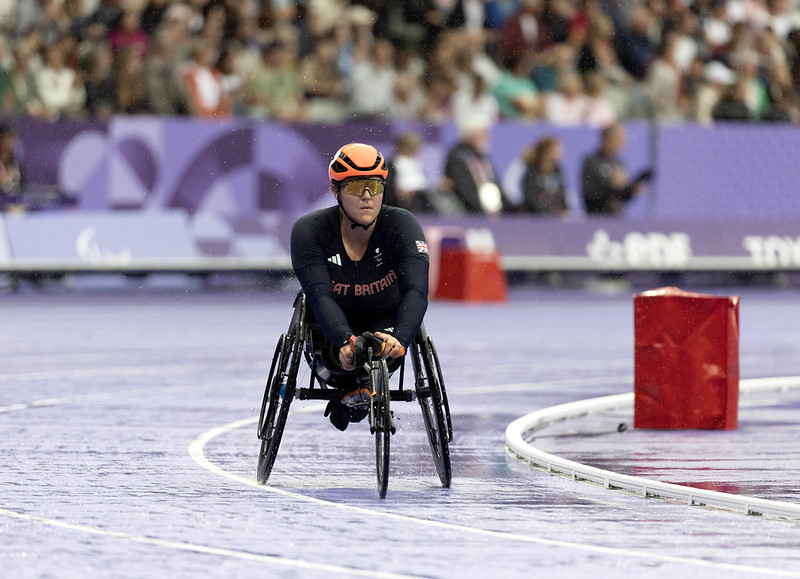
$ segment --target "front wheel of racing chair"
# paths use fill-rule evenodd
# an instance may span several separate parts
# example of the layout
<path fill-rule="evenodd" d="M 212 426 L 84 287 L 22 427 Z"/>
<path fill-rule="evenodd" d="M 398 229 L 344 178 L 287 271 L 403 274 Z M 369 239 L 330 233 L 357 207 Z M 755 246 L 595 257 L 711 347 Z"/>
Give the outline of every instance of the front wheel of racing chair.
<path fill-rule="evenodd" d="M 298 371 L 302 359 L 307 332 L 305 298 L 299 294 L 294 304 L 295 308 L 289 328 L 279 339 L 273 357 L 266 385 L 258 423 L 258 437 L 261 441 L 257 471 L 257 479 L 260 484 L 265 484 L 271 472 L 279 448 L 290 406 L 295 394 Z"/>
<path fill-rule="evenodd" d="M 370 357 L 370 385 L 371 389 L 370 410 L 370 431 L 375 434 L 375 443 L 378 491 L 381 499 L 386 497 L 388 486 L 390 454 L 390 437 L 395 431 L 392 414 L 390 408 L 390 387 L 389 382 L 390 376 L 386 360 L 379 357 Z"/>
<path fill-rule="evenodd" d="M 449 449 L 449 444 L 452 440 L 453 432 L 449 406 L 439 359 L 432 339 L 427 335 L 423 323 L 411 347 L 411 356 L 414 372 L 416 395 L 420 405 L 436 469 L 443 487 L 450 488 L 452 480 L 452 473 Z"/>

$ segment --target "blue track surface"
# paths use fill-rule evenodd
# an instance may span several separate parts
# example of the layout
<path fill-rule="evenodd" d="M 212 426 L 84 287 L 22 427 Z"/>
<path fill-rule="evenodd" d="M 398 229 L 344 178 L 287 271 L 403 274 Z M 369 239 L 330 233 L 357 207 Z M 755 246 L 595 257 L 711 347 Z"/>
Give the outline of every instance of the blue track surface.
<path fill-rule="evenodd" d="M 524 466 L 508 455 L 502 446 L 505 427 L 518 416 L 555 404 L 632 391 L 633 332 L 631 292 L 609 293 L 515 289 L 508 304 L 486 306 L 433 302 L 425 322 L 442 359 L 456 432 L 452 447 L 454 478 L 452 489 L 439 488 L 416 404 L 395 403 L 399 430 L 392 440 L 392 465 L 387 500 L 378 499 L 374 473 L 374 443 L 364 423 L 340 433 L 323 417 L 321 403 L 296 401 L 268 487 L 255 485 L 256 419 L 272 349 L 289 319 L 292 290 L 272 292 L 164 293 L 21 292 L 0 298 L 0 432 L 5 450 L 0 455 L 0 577 L 393 577 L 528 577 L 542 573 L 564 577 L 800 577 L 800 526 L 796 523 L 645 499 L 575 482 Z M 600 419 L 564 424 L 544 439 L 549 452 L 654 478 L 797 502 L 799 395 L 795 392 L 742 401 L 737 432 L 645 436 L 642 449 L 632 442 L 639 432 L 611 433 Z M 741 295 L 741 377 L 800 375 L 800 295 L 797 291 L 728 289 L 724 293 Z"/>

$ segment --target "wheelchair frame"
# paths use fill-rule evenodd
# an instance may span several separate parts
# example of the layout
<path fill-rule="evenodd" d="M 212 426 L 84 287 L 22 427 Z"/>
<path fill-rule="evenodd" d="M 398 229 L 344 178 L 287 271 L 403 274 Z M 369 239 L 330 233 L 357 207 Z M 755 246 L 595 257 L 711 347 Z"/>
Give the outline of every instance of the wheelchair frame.
<path fill-rule="evenodd" d="M 388 486 L 390 447 L 390 437 L 395 431 L 390 401 L 418 401 L 422 411 L 428 439 L 437 473 L 443 487 L 451 486 L 452 476 L 449 447 L 453 434 L 451 417 L 441 368 L 433 341 L 427 334 L 423 324 L 399 366 L 399 378 L 397 388 L 391 389 L 390 374 L 385 360 L 371 354 L 365 368 L 369 371 L 371 394 L 369 420 L 371 434 L 375 434 L 378 490 L 381 498 L 385 498 Z M 316 326 L 311 322 L 305 295 L 300 291 L 294 302 L 294 312 L 287 332 L 280 336 L 272 360 L 260 412 L 257 435 L 261 442 L 258 461 L 257 476 L 258 483 L 265 484 L 271 472 L 280 444 L 291 404 L 293 399 L 336 400 L 342 395 L 341 390 L 331 386 L 318 374 L 316 365 L 318 353 L 313 350 L 312 331 Z M 298 387 L 297 380 L 300 364 L 304 358 L 311 370 L 308 387 Z M 414 389 L 404 388 L 405 360 L 410 355 L 414 374 Z"/>

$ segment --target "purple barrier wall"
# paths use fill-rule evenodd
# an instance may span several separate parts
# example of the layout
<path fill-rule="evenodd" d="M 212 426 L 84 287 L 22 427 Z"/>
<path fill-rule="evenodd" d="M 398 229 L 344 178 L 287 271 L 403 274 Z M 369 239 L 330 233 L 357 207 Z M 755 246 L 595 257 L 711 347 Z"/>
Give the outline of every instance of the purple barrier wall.
<path fill-rule="evenodd" d="M 413 124 L 354 124 L 331 126 L 285 125 L 244 120 L 216 122 L 146 117 L 118 117 L 107 123 L 44 123 L 27 119 L 17 122 L 29 183 L 55 186 L 77 199 L 77 206 L 59 213 L 64 216 L 104 210 L 134 218 L 177 209 L 184 217 L 192 251 L 183 248 L 177 258 L 188 254 L 263 257 L 286 255 L 289 227 L 300 213 L 333 203 L 326 181 L 328 159 L 342 143 L 355 140 L 371 142 L 391 157 L 395 138 L 411 127 L 425 137 L 421 157 L 431 182 L 439 180 L 447 151 L 458 140 L 454 127 Z M 660 128 L 656 136 L 646 123 L 628 124 L 629 141 L 623 156 L 632 174 L 653 163 L 658 175 L 652 188 L 628 208 L 625 218 L 584 221 L 578 211 L 571 222 L 514 215 L 500 220 L 423 218 L 429 226 L 452 224 L 466 229 L 488 228 L 505 256 L 583 256 L 603 263 L 669 265 L 699 256 L 741 257 L 764 263 L 800 266 L 800 197 L 797 193 L 800 171 L 795 152 L 800 150 L 800 127 L 763 125 L 673 126 Z M 491 156 L 499 174 L 506 173 L 525 148 L 547 134 L 556 134 L 565 145 L 564 170 L 575 201 L 582 158 L 598 145 L 598 130 L 586 128 L 557 128 L 543 124 L 500 123 L 493 128 Z M 11 249 L 27 247 L 22 231 L 32 231 L 28 225 L 13 225 Z"/>
<path fill-rule="evenodd" d="M 416 123 L 293 126 L 244 120 L 217 122 L 146 117 L 118 117 L 107 123 L 60 122 L 53 124 L 29 120 L 17 121 L 29 183 L 58 186 L 62 191 L 78 197 L 80 209 L 160 208 L 179 207 L 195 211 L 211 211 L 231 218 L 262 210 L 303 210 L 327 200 L 326 169 L 330 157 L 341 144 L 354 140 L 370 141 L 390 156 L 395 138 L 408 127 L 420 131 L 425 141 L 420 155 L 431 183 L 439 180 L 447 151 L 458 139 L 453 125 L 438 127 Z M 643 123 L 628 124 L 629 140 L 623 156 L 632 175 L 650 164 L 657 168 L 656 179 L 648 192 L 628 207 L 627 219 L 768 219 L 800 217 L 800 197 L 797 193 L 800 171 L 796 158 L 800 145 L 800 127 L 768 125 L 664 126 L 656 130 Z M 545 124 L 500 122 L 493 128 L 491 157 L 501 177 L 529 146 L 548 133 L 558 136 L 564 144 L 563 166 L 576 214 L 581 214 L 579 174 L 582 159 L 598 145 L 597 129 L 553 127 Z"/>
<path fill-rule="evenodd" d="M 512 269 L 564 268 L 595 269 L 712 269 L 800 268 L 800 222 L 794 221 L 732 222 L 595 220 L 579 222 L 568 222 L 520 215 L 491 219 L 468 217 L 444 219 L 421 218 L 433 252 L 437 249 L 437 240 L 452 238 L 469 247 L 489 244 L 497 247 Z M 200 240 L 183 210 L 147 212 L 96 212 L 44 213 L 0 217 L 0 242 L 0 262 L 19 260 L 79 260 L 96 265 L 129 265 L 144 259 L 182 260 L 190 268 L 194 259 L 208 254 L 255 258 L 281 258 L 289 255 L 289 232 L 294 221 L 301 213 L 263 214 L 263 220 L 274 219 L 271 232 L 233 232 L 221 230 Z M 214 247 L 203 246 L 203 242 L 216 242 Z M 545 263 L 548 258 L 560 258 L 554 263 Z"/>
<path fill-rule="evenodd" d="M 56 184 L 62 192 L 77 198 L 79 208 L 93 210 L 183 208 L 195 212 L 209 211 L 232 218 L 270 210 L 306 210 L 328 194 L 327 167 L 330 158 L 340 145 L 352 140 L 369 141 L 388 153 L 394 141 L 405 125 L 292 126 L 248 121 L 219 122 L 143 117 L 117 117 L 107 124 L 20 122 L 18 127 L 24 151 L 24 163 L 29 184 Z M 440 149 L 439 129 L 416 127 L 426 137 L 425 158 L 433 158 L 428 149 Z"/>
<path fill-rule="evenodd" d="M 377 124 L 354 124 L 331 126 L 287 125 L 249 121 L 216 122 L 145 117 L 118 117 L 106 124 L 65 122 L 51 124 L 28 120 L 18 123 L 29 183 L 58 186 L 61 191 L 78 199 L 80 209 L 146 209 L 180 207 L 195 211 L 210 211 L 230 217 L 245 215 L 261 210 L 303 210 L 320 203 L 327 203 L 327 165 L 334 152 L 344 143 L 358 140 L 371 142 L 390 157 L 396 137 L 407 129 L 415 129 L 425 137 L 420 155 L 431 183 L 439 182 L 447 152 L 458 139 L 453 125 L 437 127 L 415 123 Z M 598 145 L 598 130 L 587 128 L 564 129 L 542 124 L 499 123 L 493 130 L 491 154 L 496 170 L 501 177 L 529 146 L 545 135 L 555 134 L 563 141 L 565 153 L 563 163 L 576 208 L 581 160 Z M 632 173 L 649 164 L 649 130 L 645 124 L 630 124 L 629 145 L 623 155 Z M 630 214 L 643 216 L 643 212 L 633 207 Z"/>
<path fill-rule="evenodd" d="M 10 254 L 17 260 L 79 260 L 95 265 L 128 265 L 138 259 L 191 259 L 201 255 L 188 228 L 186 214 L 181 211 L 162 211 L 145 213 L 80 211 L 67 213 L 44 213 L 8 216 L 0 220 L 0 231 L 6 231 Z"/>
<path fill-rule="evenodd" d="M 657 156 L 658 193 L 655 199 L 654 216 L 661 219 L 748 220 L 800 218 L 800 127 L 788 125 L 738 125 L 723 124 L 712 127 L 680 126 L 662 128 L 659 133 Z"/>
<path fill-rule="evenodd" d="M 502 255 L 507 258 L 579 258 L 578 268 L 594 265 L 599 268 L 642 269 L 664 269 L 705 268 L 714 269 L 781 268 L 800 269 L 800 222 L 783 220 L 748 222 L 654 221 L 648 220 L 630 221 L 610 219 L 595 219 L 578 222 L 565 222 L 552 219 L 526 216 L 510 216 L 497 219 L 463 218 L 444 220 L 421 219 L 424 227 L 455 227 L 463 230 L 488 231 Z"/>

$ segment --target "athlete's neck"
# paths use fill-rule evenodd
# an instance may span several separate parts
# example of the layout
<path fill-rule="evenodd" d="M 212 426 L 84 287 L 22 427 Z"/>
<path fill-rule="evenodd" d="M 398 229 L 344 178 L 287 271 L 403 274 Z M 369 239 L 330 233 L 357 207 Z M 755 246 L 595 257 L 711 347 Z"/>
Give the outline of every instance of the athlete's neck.
<path fill-rule="evenodd" d="M 345 212 L 343 208 L 340 208 L 340 226 L 342 237 L 355 242 L 365 242 L 369 240 L 375 228 L 375 220 L 365 226 L 352 220 Z"/>
<path fill-rule="evenodd" d="M 374 222 L 366 230 L 360 227 L 353 228 L 351 220 L 340 210 L 340 228 L 342 237 L 342 241 L 346 251 L 351 260 L 359 262 L 366 252 L 367 247 L 371 236 L 374 230 Z"/>

